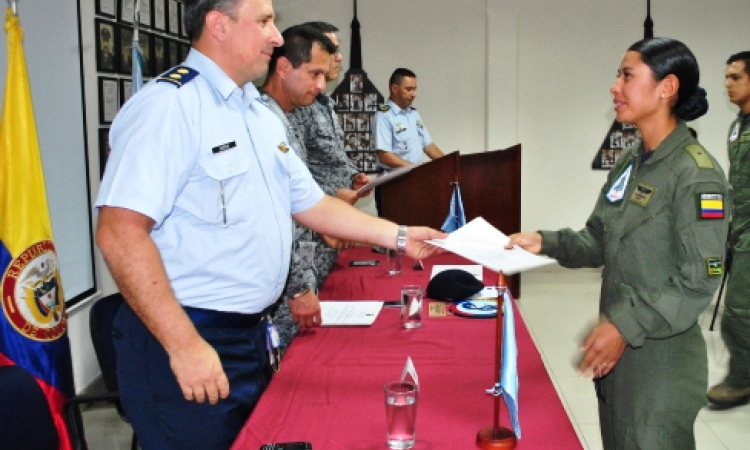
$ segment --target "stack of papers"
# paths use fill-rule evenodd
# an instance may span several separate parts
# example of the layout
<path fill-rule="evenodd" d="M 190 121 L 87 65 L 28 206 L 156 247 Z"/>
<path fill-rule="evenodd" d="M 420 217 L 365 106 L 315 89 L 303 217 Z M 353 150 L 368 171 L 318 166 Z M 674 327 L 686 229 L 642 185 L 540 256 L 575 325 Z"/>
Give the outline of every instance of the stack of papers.
<path fill-rule="evenodd" d="M 426 242 L 464 257 L 474 262 L 482 265 L 496 272 L 501 271 L 505 274 L 509 275 L 555 263 L 555 260 L 547 257 L 535 255 L 517 246 L 507 250 L 503 247 L 509 242 L 509 238 L 482 218 L 477 217 L 459 229 L 452 233 L 445 239 L 433 239 Z"/>

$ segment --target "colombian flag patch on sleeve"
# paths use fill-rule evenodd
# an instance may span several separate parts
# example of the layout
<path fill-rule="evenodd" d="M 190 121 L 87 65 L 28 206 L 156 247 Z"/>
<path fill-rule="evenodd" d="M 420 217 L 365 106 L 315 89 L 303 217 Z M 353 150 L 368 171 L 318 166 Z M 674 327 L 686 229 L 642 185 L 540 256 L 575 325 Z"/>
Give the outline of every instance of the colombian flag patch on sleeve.
<path fill-rule="evenodd" d="M 703 193 L 698 194 L 699 206 L 699 219 L 722 219 L 725 217 L 724 210 L 724 198 L 723 194 L 717 193 Z"/>

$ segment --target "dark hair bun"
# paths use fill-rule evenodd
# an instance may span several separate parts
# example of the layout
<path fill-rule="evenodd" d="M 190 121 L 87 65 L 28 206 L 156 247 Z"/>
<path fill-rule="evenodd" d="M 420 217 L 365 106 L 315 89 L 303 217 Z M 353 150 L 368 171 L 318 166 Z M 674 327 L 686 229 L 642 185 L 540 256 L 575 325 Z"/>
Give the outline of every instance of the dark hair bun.
<path fill-rule="evenodd" d="M 681 119 L 688 121 L 694 120 L 702 116 L 707 113 L 709 106 L 706 96 L 706 92 L 702 87 L 697 87 L 693 94 L 678 106 L 675 111 L 676 116 Z"/>

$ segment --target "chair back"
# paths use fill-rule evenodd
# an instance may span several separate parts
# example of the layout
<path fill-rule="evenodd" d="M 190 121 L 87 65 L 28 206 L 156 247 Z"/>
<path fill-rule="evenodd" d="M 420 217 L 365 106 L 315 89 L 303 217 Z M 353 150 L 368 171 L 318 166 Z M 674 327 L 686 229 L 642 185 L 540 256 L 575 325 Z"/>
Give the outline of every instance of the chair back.
<path fill-rule="evenodd" d="M 113 324 L 115 316 L 120 307 L 124 301 L 123 296 L 119 293 L 115 293 L 104 297 L 95 302 L 90 311 L 90 332 L 97 359 L 101 370 L 104 383 L 108 392 L 118 392 L 117 375 L 117 367 L 113 335 Z"/>
<path fill-rule="evenodd" d="M 0 445 L 5 450 L 58 450 L 60 445 L 59 435 L 54 423 L 48 402 L 37 381 L 32 374 L 23 368 L 16 365 L 0 366 Z"/>

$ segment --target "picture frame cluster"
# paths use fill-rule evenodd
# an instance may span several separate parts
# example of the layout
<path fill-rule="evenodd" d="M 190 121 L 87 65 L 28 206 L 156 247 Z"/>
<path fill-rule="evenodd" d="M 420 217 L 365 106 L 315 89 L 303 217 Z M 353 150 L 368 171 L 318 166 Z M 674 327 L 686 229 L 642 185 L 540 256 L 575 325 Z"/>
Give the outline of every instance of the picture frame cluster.
<path fill-rule="evenodd" d="M 136 0 L 95 0 L 95 13 L 94 24 L 96 59 L 96 70 L 98 74 L 99 140 L 100 166 L 102 175 L 109 152 L 108 138 L 109 126 L 120 108 L 132 96 L 132 53 Z M 138 41 L 142 57 L 141 73 L 145 82 L 179 64 L 185 60 L 190 49 L 190 45 L 187 32 L 183 24 L 184 5 L 181 0 L 139 0 Z"/>

